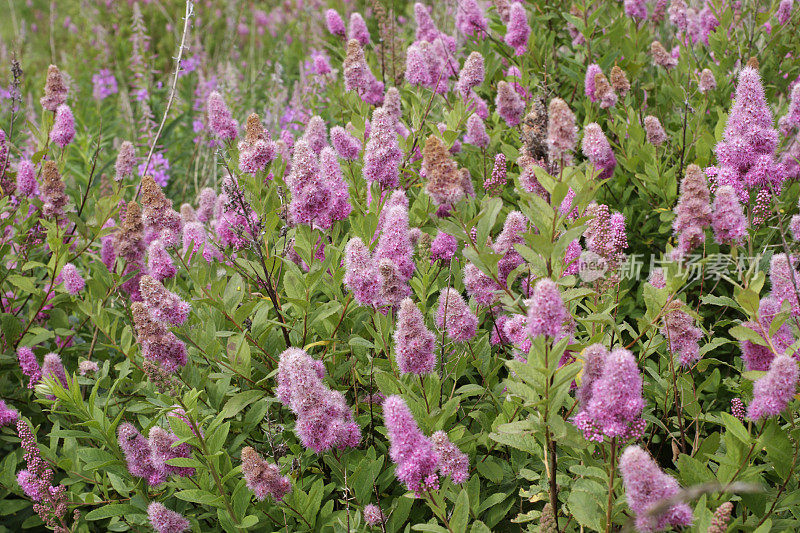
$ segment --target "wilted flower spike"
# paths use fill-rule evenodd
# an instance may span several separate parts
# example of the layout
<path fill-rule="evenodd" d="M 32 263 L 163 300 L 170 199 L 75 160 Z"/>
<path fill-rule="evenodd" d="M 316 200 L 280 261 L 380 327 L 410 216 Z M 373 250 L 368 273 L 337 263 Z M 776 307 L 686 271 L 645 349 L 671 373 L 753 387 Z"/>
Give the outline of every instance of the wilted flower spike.
<path fill-rule="evenodd" d="M 72 110 L 66 104 L 62 104 L 57 108 L 55 118 L 52 129 L 50 133 L 50 141 L 56 144 L 62 149 L 72 142 L 75 136 L 75 125 Z"/>
<path fill-rule="evenodd" d="M 673 252 L 673 258 L 679 259 L 705 242 L 705 228 L 711 224 L 711 215 L 710 196 L 706 180 L 700 168 L 696 164 L 692 164 L 687 167 L 685 176 L 681 182 L 680 197 L 675 209 L 676 216 L 673 222 L 673 229 L 678 237 L 678 246 Z"/>
<path fill-rule="evenodd" d="M 625 71 L 615 64 L 611 70 L 609 78 L 610 79 L 610 83 L 614 90 L 620 97 L 624 98 L 629 91 L 631 86 L 626 74 Z"/>
<path fill-rule="evenodd" d="M 406 488 L 418 495 L 427 490 L 438 490 L 439 483 L 437 471 L 439 466 L 439 458 L 433 447 L 432 443 L 420 430 L 410 410 L 400 396 L 390 396 L 383 401 L 383 416 L 390 444 L 390 457 L 396 465 L 395 474 L 398 479 L 405 484 Z"/>
<path fill-rule="evenodd" d="M 753 401 L 748 405 L 747 416 L 750 420 L 757 421 L 763 418 L 778 416 L 788 405 L 796 393 L 797 387 L 799 370 L 797 360 L 787 355 L 781 355 L 774 358 L 766 375 L 757 380 L 753 386 Z"/>
<path fill-rule="evenodd" d="M 426 140 L 423 152 L 423 162 L 422 166 L 427 178 L 426 191 L 436 205 L 453 206 L 466 196 L 461 174 L 456 163 L 450 156 L 444 144 L 438 137 L 432 135 Z"/>
<path fill-rule="evenodd" d="M 628 503 L 636 515 L 636 528 L 642 532 L 652 532 L 662 530 L 669 526 L 677 527 L 690 525 L 693 520 L 693 512 L 687 503 L 675 503 L 667 511 L 660 514 L 650 514 L 660 501 L 676 496 L 680 490 L 678 482 L 660 469 L 649 453 L 638 446 L 628 446 L 623 453 L 619 462 L 619 467 L 622 477 Z"/>
<path fill-rule="evenodd" d="M 595 80 L 595 97 L 599 101 L 601 109 L 607 109 L 616 105 L 618 99 L 617 95 L 613 90 L 606 76 L 602 73 L 597 73 Z"/>
<path fill-rule="evenodd" d="M 182 515 L 174 511 L 167 509 L 163 504 L 154 501 L 150 503 L 147 510 L 150 523 L 156 533 L 182 533 L 190 529 L 191 525 Z"/>
<path fill-rule="evenodd" d="M 654 65 L 663 67 L 668 70 L 677 66 L 677 59 L 673 58 L 670 54 L 659 41 L 652 41 L 650 49 L 650 53 L 652 57 Z"/>
<path fill-rule="evenodd" d="M 273 497 L 276 501 L 281 501 L 286 494 L 291 491 L 291 483 L 289 479 L 281 475 L 277 465 L 269 463 L 264 459 L 251 447 L 248 446 L 243 448 L 241 453 L 242 467 L 242 473 L 248 488 L 253 491 L 258 499 L 262 501 L 269 495 Z"/>
<path fill-rule="evenodd" d="M 562 158 L 568 162 L 577 142 L 577 129 L 575 121 L 575 116 L 565 101 L 560 98 L 555 98 L 550 101 L 548 109 L 547 138 L 547 144 L 549 151 L 549 157 L 552 162 L 560 161 Z"/>
<path fill-rule="evenodd" d="M 423 315 L 410 298 L 406 298 L 401 302 L 397 317 L 397 325 L 394 335 L 396 361 L 401 373 L 423 374 L 432 372 L 436 363 L 436 357 L 434 353 L 435 345 L 435 336 L 425 327 Z"/>
<path fill-rule="evenodd" d="M 58 107 L 66 102 L 68 90 L 64 83 L 62 75 L 57 66 L 51 64 L 48 68 L 47 77 L 45 87 L 45 95 L 41 98 L 40 103 L 45 110 L 52 111 L 56 111 Z"/>
<path fill-rule="evenodd" d="M 68 197 L 65 192 L 66 188 L 63 182 L 57 166 L 55 162 L 47 159 L 43 164 L 42 175 L 42 182 L 40 192 L 40 196 L 44 203 L 43 212 L 46 216 L 62 216 L 64 213 L 64 208 L 68 202 Z"/>

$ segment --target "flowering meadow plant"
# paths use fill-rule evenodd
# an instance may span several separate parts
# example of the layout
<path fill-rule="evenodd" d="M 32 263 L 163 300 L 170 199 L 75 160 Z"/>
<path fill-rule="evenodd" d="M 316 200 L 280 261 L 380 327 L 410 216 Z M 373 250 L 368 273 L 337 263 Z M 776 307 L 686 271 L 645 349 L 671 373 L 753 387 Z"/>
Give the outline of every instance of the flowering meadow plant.
<path fill-rule="evenodd" d="M 0 527 L 1 531 L 311 532 L 664 531 L 794 531 L 800 529 L 798 403 L 800 312 L 800 8 L 791 0 L 623 0 L 392 2 L 382 0 L 192 1 L 10 1 L 0 24 Z"/>

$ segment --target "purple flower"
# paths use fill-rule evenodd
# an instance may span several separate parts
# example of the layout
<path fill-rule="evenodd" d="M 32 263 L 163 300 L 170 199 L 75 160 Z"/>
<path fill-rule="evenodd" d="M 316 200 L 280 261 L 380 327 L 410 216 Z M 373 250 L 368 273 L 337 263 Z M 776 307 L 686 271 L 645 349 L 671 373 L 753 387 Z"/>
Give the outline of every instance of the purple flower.
<path fill-rule="evenodd" d="M 431 262 L 441 261 L 445 264 L 448 264 L 458 250 L 458 242 L 456 238 L 440 230 L 432 241 L 430 246 Z"/>
<path fill-rule="evenodd" d="M 162 151 L 154 151 L 149 163 L 149 165 L 147 165 L 146 161 L 142 161 L 137 168 L 138 175 L 141 177 L 148 175 L 152 176 L 153 180 L 161 187 L 165 187 L 167 185 L 169 178 L 170 163 Z"/>
<path fill-rule="evenodd" d="M 39 193 L 39 188 L 35 173 L 34 164 L 29 160 L 21 160 L 18 164 L 17 169 L 16 186 L 17 194 L 26 196 L 29 198 L 37 197 Z"/>
<path fill-rule="evenodd" d="M 590 123 L 584 129 L 584 136 L 582 142 L 582 150 L 584 155 L 595 168 L 600 171 L 597 178 L 602 180 L 610 178 L 613 174 L 616 167 L 617 163 L 614 153 L 607 139 L 599 125 L 596 123 Z"/>
<path fill-rule="evenodd" d="M 784 25 L 791 19 L 791 14 L 793 6 L 793 0 L 781 0 L 776 14 L 779 24 Z"/>
<path fill-rule="evenodd" d="M 84 360 L 79 363 L 79 374 L 84 376 L 90 373 L 97 372 L 99 369 L 98 363 L 94 361 L 88 360 Z"/>
<path fill-rule="evenodd" d="M 636 515 L 636 526 L 639 531 L 644 532 L 660 531 L 669 526 L 690 526 L 693 520 L 693 513 L 688 504 L 682 502 L 674 504 L 665 512 L 658 514 L 652 512 L 660 501 L 674 497 L 679 493 L 680 487 L 676 479 L 662 471 L 647 451 L 638 446 L 628 446 L 623 453 L 619 462 L 619 469 L 622 475 L 628 503 Z"/>
<path fill-rule="evenodd" d="M 488 29 L 488 23 L 481 8 L 478 4 L 477 0 L 460 0 L 458 3 L 456 17 L 456 26 L 460 32 L 467 36 L 474 36 L 481 39 Z"/>
<path fill-rule="evenodd" d="M 446 433 L 442 431 L 437 431 L 432 434 L 430 438 L 435 452 L 439 458 L 438 464 L 441 475 L 450 476 L 453 482 L 457 484 L 464 483 L 469 477 L 469 457 L 464 453 L 454 444 L 449 439 Z"/>
<path fill-rule="evenodd" d="M 350 215 L 352 208 L 348 186 L 345 180 L 334 149 L 326 146 L 321 152 L 320 157 L 320 174 L 330 191 L 332 198 L 331 206 L 329 216 L 332 220 L 344 220 Z"/>
<path fill-rule="evenodd" d="M 467 132 L 464 141 L 479 148 L 485 149 L 490 144 L 490 139 L 486 131 L 483 120 L 476 114 L 472 114 L 467 120 Z"/>
<path fill-rule="evenodd" d="M 582 431 L 586 439 L 601 442 L 605 436 L 627 439 L 639 438 L 646 425 L 641 417 L 644 403 L 642 396 L 642 379 L 635 359 L 629 350 L 617 349 L 609 354 L 602 345 L 593 345 L 584 352 L 584 378 L 578 393 L 581 409 L 573 422 Z"/>
<path fill-rule="evenodd" d="M 425 327 L 423 315 L 410 298 L 404 298 L 401 303 L 397 316 L 397 326 L 394 334 L 395 350 L 395 356 L 400 373 L 423 374 L 433 372 L 436 362 L 436 357 L 434 353 L 435 345 L 435 336 Z"/>
<path fill-rule="evenodd" d="M 349 32 L 348 39 L 356 39 L 363 48 L 368 45 L 370 41 L 370 35 L 363 17 L 358 12 L 353 12 L 350 17 L 349 26 Z"/>
<path fill-rule="evenodd" d="M 632 18 L 639 19 L 643 20 L 647 18 L 647 5 L 645 0 L 624 0 L 624 8 L 626 15 Z"/>
<path fill-rule="evenodd" d="M 352 292 L 355 299 L 360 305 L 371 306 L 378 302 L 380 286 L 380 279 L 377 267 L 370 256 L 369 250 L 360 238 L 354 237 L 348 243 L 345 249 L 345 260 L 346 272 L 344 278 L 345 286 Z"/>
<path fill-rule="evenodd" d="M 794 266 L 796 262 L 796 257 L 791 257 L 791 267 L 786 255 L 782 253 L 773 255 L 771 259 L 769 276 L 771 285 L 771 296 L 781 304 L 785 301 L 789 301 L 791 309 L 792 316 L 796 316 L 800 315 L 800 306 L 795 288 L 795 284 L 800 285 L 800 274 Z"/>
<path fill-rule="evenodd" d="M 258 115 L 254 113 L 248 117 L 246 124 L 246 135 L 244 140 L 240 141 L 238 145 L 239 153 L 239 168 L 244 172 L 254 174 L 264 170 L 267 166 L 276 156 L 276 146 L 263 126 Z"/>
<path fill-rule="evenodd" d="M 101 69 L 100 71 L 92 76 L 93 88 L 93 96 L 96 100 L 100 101 L 118 92 L 118 87 L 116 79 L 113 73 L 107 69 Z"/>
<path fill-rule="evenodd" d="M 773 359 L 766 374 L 755 382 L 753 386 L 753 401 L 748 405 L 747 416 L 750 420 L 757 421 L 763 418 L 778 416 L 787 406 L 794 396 L 797 388 L 799 370 L 797 360 L 787 355 L 779 355 Z"/>
<path fill-rule="evenodd" d="M 502 153 L 496 154 L 492 171 L 489 177 L 483 182 L 484 190 L 491 196 L 500 196 L 507 182 L 506 156 Z"/>
<path fill-rule="evenodd" d="M 345 26 L 344 22 L 338 12 L 334 9 L 328 9 L 325 15 L 326 23 L 328 31 L 333 35 L 339 37 L 344 38 L 346 34 Z"/>
<path fill-rule="evenodd" d="M 711 225 L 714 232 L 715 240 L 719 243 L 740 244 L 747 232 L 748 226 L 748 222 L 736 192 L 732 187 L 726 185 L 718 188 L 717 189 L 711 212 Z"/>
<path fill-rule="evenodd" d="M 221 94 L 216 91 L 212 91 L 207 98 L 207 111 L 208 123 L 211 130 L 220 140 L 231 140 L 235 139 L 238 133 L 238 123 L 232 118 L 231 113 L 224 101 Z"/>
<path fill-rule="evenodd" d="M 124 141 L 121 145 L 118 153 L 115 165 L 115 180 L 119 181 L 126 177 L 131 176 L 136 159 L 135 154 L 135 149 L 133 145 L 130 141 Z"/>
<path fill-rule="evenodd" d="M 72 263 L 65 264 L 60 273 L 60 276 L 63 281 L 65 290 L 71 295 L 75 295 L 80 292 L 85 288 L 85 282 L 78 270 Z"/>
<path fill-rule="evenodd" d="M 129 473 L 133 476 L 141 478 L 147 481 L 150 486 L 155 486 L 164 482 L 167 476 L 164 471 L 155 467 L 152 461 L 152 451 L 147 440 L 132 424 L 126 422 L 119 425 L 117 429 L 119 445 L 125 456 Z"/>
<path fill-rule="evenodd" d="M 347 46 L 347 53 L 343 65 L 343 72 L 345 91 L 354 91 L 361 97 L 363 101 L 372 105 L 381 105 L 383 101 L 383 96 L 384 84 L 377 80 L 367 64 L 362 48 L 358 41 L 354 39 L 349 39 Z"/>
<path fill-rule="evenodd" d="M 711 224 L 711 207 L 709 201 L 709 192 L 704 175 L 697 165 L 692 164 L 687 167 L 685 176 L 681 182 L 681 193 L 678 203 L 674 209 L 676 216 L 673 222 L 673 230 L 678 236 L 678 245 L 673 252 L 673 258 L 678 259 L 705 242 L 705 228 Z"/>
<path fill-rule="evenodd" d="M 75 138 L 75 127 L 74 118 L 70 107 L 65 104 L 61 104 L 57 109 L 52 129 L 50 133 L 50 141 L 54 143 L 63 149 Z"/>
<path fill-rule="evenodd" d="M 775 355 L 782 355 L 788 347 L 794 343 L 795 339 L 791 329 L 787 323 L 783 323 L 771 336 L 769 334 L 773 320 L 780 311 L 782 303 L 774 297 L 768 296 L 761 299 L 758 312 L 758 322 L 745 322 L 741 325 L 755 331 L 764 341 L 764 345 L 755 343 L 749 340 L 741 341 L 742 358 L 748 371 L 767 371 Z"/>
<path fill-rule="evenodd" d="M 300 139 L 296 144 L 292 161 L 292 169 L 288 181 L 292 197 L 289 207 L 289 218 L 292 223 L 311 225 L 324 229 L 330 228 L 332 222 L 331 213 L 333 202 L 333 195 L 330 187 L 320 173 L 319 162 L 317 157 L 305 139 Z"/>
<path fill-rule="evenodd" d="M 455 289 L 447 287 L 440 292 L 439 303 L 436 320 L 436 324 L 439 329 L 446 329 L 447 336 L 454 341 L 467 341 L 471 339 L 475 336 L 478 323 L 478 319 L 461 296 Z"/>
<path fill-rule="evenodd" d="M 521 2 L 515 2 L 511 4 L 509 15 L 509 20 L 507 24 L 507 30 L 504 41 L 508 45 L 515 50 L 515 55 L 519 56 L 524 54 L 527 50 L 528 46 L 528 41 L 531 31 L 531 29 L 528 23 L 526 11 Z"/>
<path fill-rule="evenodd" d="M 286 494 L 291 491 L 291 483 L 289 478 L 281 475 L 277 465 L 269 463 L 264 459 L 251 447 L 248 446 L 243 448 L 241 453 L 242 467 L 242 473 L 248 488 L 254 492 L 259 501 L 263 501 L 270 494 L 276 501 L 281 501 Z"/>
<path fill-rule="evenodd" d="M 354 420 L 352 411 L 347 405 L 343 395 L 326 387 L 322 381 L 324 366 L 321 361 L 314 360 L 303 350 L 296 348 L 289 348 L 281 354 L 278 367 L 278 387 L 276 393 L 279 400 L 290 408 L 297 418 L 295 430 L 304 446 L 319 454 L 333 447 L 341 448 L 358 446 L 361 436 L 360 428 Z"/>
<path fill-rule="evenodd" d="M 498 114 L 503 118 L 509 127 L 516 126 L 521 122 L 525 108 L 525 103 L 515 90 L 512 85 L 505 81 L 499 81 L 497 88 L 497 96 L 495 102 Z"/>
<path fill-rule="evenodd" d="M 490 277 L 481 271 L 477 266 L 470 262 L 465 265 L 464 272 L 463 281 L 468 294 L 473 297 L 478 304 L 488 306 L 492 304 L 500 298 L 497 291 L 501 290 L 501 286 Z"/>
<path fill-rule="evenodd" d="M 794 85 L 794 87 L 791 92 L 790 103 L 786 114 L 779 121 L 779 126 L 781 134 L 785 137 L 789 138 L 794 131 L 800 127 L 800 83 Z"/>
<path fill-rule="evenodd" d="M 463 67 L 460 72 L 458 81 L 457 88 L 464 98 L 467 98 L 474 88 L 483 83 L 485 75 L 484 57 L 478 51 L 472 51 L 465 61 Z"/>
<path fill-rule="evenodd" d="M 146 305 L 154 320 L 167 324 L 178 326 L 183 324 L 187 320 L 191 307 L 189 303 L 182 301 L 178 295 L 169 291 L 157 280 L 149 275 L 144 275 L 140 281 L 140 288 L 144 304 Z"/>
<path fill-rule="evenodd" d="M 19 417 L 19 413 L 15 409 L 11 408 L 6 405 L 5 401 L 0 400 L 0 427 L 10 424 L 17 421 Z"/>
<path fill-rule="evenodd" d="M 390 457 L 396 465 L 395 474 L 398 479 L 405 484 L 406 488 L 418 495 L 425 491 L 438 489 L 439 483 L 437 474 L 439 458 L 433 447 L 432 443 L 420 430 L 411 412 L 401 397 L 394 395 L 385 399 L 383 403 L 383 416 L 390 444 Z"/>
<path fill-rule="evenodd" d="M 349 161 L 353 161 L 357 159 L 362 146 L 361 141 L 353 136 L 340 126 L 334 126 L 330 131 L 330 137 L 332 145 L 340 157 Z"/>
<path fill-rule="evenodd" d="M 369 504 L 364 507 L 363 512 L 364 520 L 367 525 L 371 526 L 375 526 L 385 522 L 386 521 L 386 517 L 378 506 L 374 504 Z"/>
<path fill-rule="evenodd" d="M 647 141 L 654 146 L 659 146 L 665 142 L 668 138 L 658 118 L 649 114 L 644 120 L 644 125 Z"/>
<path fill-rule="evenodd" d="M 167 509 L 163 504 L 153 501 L 148 506 L 148 516 L 151 525 L 156 533 L 183 533 L 191 528 L 190 522 L 180 514 L 174 511 Z"/>
<path fill-rule="evenodd" d="M 324 147 L 327 146 L 327 129 L 324 121 L 320 116 L 315 115 L 308 120 L 305 131 L 301 137 L 301 140 L 305 140 L 308 144 L 311 150 L 318 156 Z"/>
<path fill-rule="evenodd" d="M 569 316 L 556 283 L 549 279 L 545 278 L 538 281 L 535 285 L 531 299 L 528 304 L 528 325 L 530 335 L 534 337 L 544 335 L 555 338 L 562 332 L 564 323 Z"/>
<path fill-rule="evenodd" d="M 585 85 L 584 88 L 585 94 L 594 104 L 598 99 L 595 94 L 595 88 L 596 76 L 603 73 L 598 64 L 590 64 L 587 68 L 584 81 Z"/>
<path fill-rule="evenodd" d="M 27 422 L 22 419 L 17 419 L 16 423 L 17 433 L 24 451 L 24 457 L 27 468 L 19 472 L 17 476 L 17 481 L 27 496 L 35 502 L 33 509 L 45 523 L 48 528 L 57 531 L 61 530 L 58 524 L 63 524 L 68 509 L 67 504 L 66 487 L 62 485 L 52 486 L 54 472 L 42 457 L 35 439 Z"/>
<path fill-rule="evenodd" d="M 399 168 L 402 158 L 402 152 L 399 147 L 397 131 L 395 127 L 395 122 L 391 117 L 388 110 L 384 108 L 379 108 L 374 111 L 372 116 L 370 136 L 364 150 L 364 161 L 362 172 L 365 179 L 370 185 L 374 182 L 378 182 L 383 189 L 392 189 L 397 187 L 399 183 Z"/>
<path fill-rule="evenodd" d="M 415 267 L 413 259 L 413 248 L 410 239 L 408 217 L 408 209 L 403 205 L 393 205 L 387 213 L 378 243 L 373 255 L 374 260 L 388 259 L 397 266 L 400 275 L 403 281 L 407 281 L 412 277 Z"/>
<path fill-rule="evenodd" d="M 681 366 L 687 366 L 697 361 L 700 357 L 698 341 L 703 337 L 702 331 L 694 325 L 694 319 L 682 309 L 683 305 L 679 300 L 673 300 L 665 309 L 663 326 L 660 331 L 668 339 L 670 352 L 679 356 Z"/>
<path fill-rule="evenodd" d="M 42 377 L 45 378 L 57 380 L 64 388 L 68 388 L 68 383 L 66 373 L 60 357 L 58 354 L 50 353 L 45 355 L 42 367 Z M 52 395 L 50 398 L 53 399 Z"/>
<path fill-rule="evenodd" d="M 158 426 L 155 426 L 150 429 L 148 442 L 151 452 L 151 462 L 156 469 L 164 471 L 168 475 L 177 475 L 182 477 L 186 477 L 194 475 L 196 469 L 189 467 L 178 467 L 167 464 L 167 460 L 178 458 L 191 458 L 191 448 L 186 442 L 178 444 L 180 440 L 175 434 L 169 432 Z"/>

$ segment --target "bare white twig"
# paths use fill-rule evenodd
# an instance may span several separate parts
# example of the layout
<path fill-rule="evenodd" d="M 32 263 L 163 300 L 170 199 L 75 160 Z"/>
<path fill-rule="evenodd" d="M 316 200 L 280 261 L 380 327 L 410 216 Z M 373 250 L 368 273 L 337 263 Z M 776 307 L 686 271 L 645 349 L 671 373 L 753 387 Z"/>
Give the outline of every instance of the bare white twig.
<path fill-rule="evenodd" d="M 193 0 L 186 0 L 184 21 L 184 25 L 180 44 L 176 60 L 175 68 L 172 85 L 166 107 L 160 124 L 149 150 L 148 156 L 145 163 L 143 175 L 146 175 L 149 169 L 149 165 L 156 146 L 167 119 L 168 114 L 175 97 L 179 73 L 181 70 L 181 61 L 190 24 L 190 20 L 194 13 L 194 5 Z M 140 184 L 136 193 L 136 198 L 138 198 L 141 186 Z"/>

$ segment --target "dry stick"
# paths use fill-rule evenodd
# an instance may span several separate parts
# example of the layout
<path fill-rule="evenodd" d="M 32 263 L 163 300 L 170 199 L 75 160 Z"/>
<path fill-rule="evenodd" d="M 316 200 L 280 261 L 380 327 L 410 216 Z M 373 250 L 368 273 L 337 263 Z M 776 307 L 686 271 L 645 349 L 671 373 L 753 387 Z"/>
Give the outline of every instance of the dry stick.
<path fill-rule="evenodd" d="M 151 160 L 155 148 L 166 122 L 170 109 L 175 97 L 177 86 L 177 82 L 181 69 L 180 65 L 185 45 L 185 41 L 190 25 L 190 20 L 194 13 L 194 5 L 192 0 L 186 0 L 185 9 L 184 26 L 177 57 L 172 86 L 165 110 L 159 127 L 153 140 L 145 163 L 143 175 L 146 175 L 149 168 L 149 164 Z M 137 186 L 137 190 L 134 199 L 138 198 L 141 187 L 141 183 Z"/>

